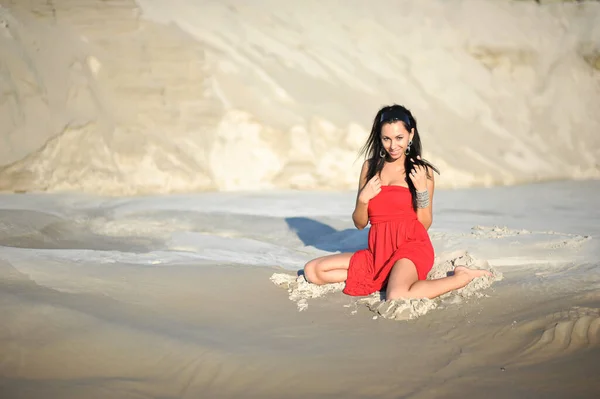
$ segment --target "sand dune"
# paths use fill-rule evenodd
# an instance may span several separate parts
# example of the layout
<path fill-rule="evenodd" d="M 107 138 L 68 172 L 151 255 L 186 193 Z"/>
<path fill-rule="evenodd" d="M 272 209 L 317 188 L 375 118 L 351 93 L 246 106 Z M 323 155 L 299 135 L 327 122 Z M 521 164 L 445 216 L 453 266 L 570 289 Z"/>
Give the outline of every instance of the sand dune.
<path fill-rule="evenodd" d="M 0 189 L 6 191 L 67 190 L 116 195 L 211 190 L 238 190 L 280 188 L 354 188 L 360 161 L 357 156 L 378 106 L 394 102 L 407 104 L 417 115 L 427 157 L 441 168 L 440 187 L 519 183 L 547 179 L 600 177 L 600 138 L 600 85 L 596 59 L 600 43 L 600 5 L 596 2 L 539 5 L 534 2 L 482 1 L 382 1 L 372 5 L 362 2 L 305 2 L 300 6 L 265 0 L 248 5 L 237 2 L 143 0 L 102 2 L 97 0 L 24 2 L 3 0 L 0 9 L 0 50 L 4 65 L 0 71 L 3 99 L 0 103 Z"/>

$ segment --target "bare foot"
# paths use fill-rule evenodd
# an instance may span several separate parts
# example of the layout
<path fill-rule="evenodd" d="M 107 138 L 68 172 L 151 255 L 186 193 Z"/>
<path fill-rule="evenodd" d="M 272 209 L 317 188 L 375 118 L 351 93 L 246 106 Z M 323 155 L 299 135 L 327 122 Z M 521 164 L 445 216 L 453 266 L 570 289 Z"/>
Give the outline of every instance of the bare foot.
<path fill-rule="evenodd" d="M 470 269 L 464 266 L 457 266 L 454 270 L 454 274 L 463 278 L 468 282 L 472 281 L 475 278 L 480 277 L 487 276 L 491 277 L 493 275 L 490 271 L 486 270 L 476 269 Z"/>

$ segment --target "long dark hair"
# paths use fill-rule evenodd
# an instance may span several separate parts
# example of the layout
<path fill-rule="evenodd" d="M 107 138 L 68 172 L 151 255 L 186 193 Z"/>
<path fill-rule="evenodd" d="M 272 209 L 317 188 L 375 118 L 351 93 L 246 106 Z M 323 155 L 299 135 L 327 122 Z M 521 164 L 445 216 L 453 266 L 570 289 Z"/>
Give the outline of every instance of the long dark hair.
<path fill-rule="evenodd" d="M 420 165 L 428 167 L 439 174 L 438 169 L 426 160 L 420 159 L 422 150 L 420 137 L 417 126 L 417 121 L 409 110 L 403 106 L 396 104 L 384 107 L 378 111 L 374 119 L 371 132 L 366 142 L 359 154 L 367 154 L 368 164 L 367 181 L 377 174 L 379 174 L 383 168 L 386 157 L 381 157 L 382 152 L 387 154 L 384 148 L 381 137 L 381 129 L 383 124 L 392 122 L 401 121 L 409 133 L 414 127 L 414 133 L 408 154 L 405 159 L 405 165 L 406 181 L 412 197 L 412 204 L 415 211 L 417 210 L 416 190 L 410 177 L 410 173 L 414 165 Z"/>

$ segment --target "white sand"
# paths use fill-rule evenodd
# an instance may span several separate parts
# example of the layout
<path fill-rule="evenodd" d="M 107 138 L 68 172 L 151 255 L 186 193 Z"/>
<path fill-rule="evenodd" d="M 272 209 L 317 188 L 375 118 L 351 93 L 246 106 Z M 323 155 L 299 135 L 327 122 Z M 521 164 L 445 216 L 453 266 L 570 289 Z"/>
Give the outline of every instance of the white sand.
<path fill-rule="evenodd" d="M 438 259 L 430 277 L 441 275 L 458 263 L 495 270 L 497 281 L 482 279 L 438 299 L 384 302 L 378 296 L 350 297 L 339 292 L 343 285 L 323 287 L 320 291 L 301 283 L 294 286 L 297 271 L 313 256 L 365 247 L 366 235 L 350 226 L 354 192 L 213 193 L 157 197 L 113 198 L 65 194 L 0 195 L 0 383 L 5 398 L 151 397 L 276 398 L 332 397 L 415 398 L 467 397 L 594 398 L 600 386 L 596 377 L 600 338 L 600 255 L 597 199 L 600 187 L 597 182 L 567 182 L 506 188 L 438 191 L 432 236 Z M 273 283 L 273 275 L 292 283 L 291 292 Z M 534 192 L 537 202 L 522 201 Z"/>
<path fill-rule="evenodd" d="M 256 0 L 250 5 L 237 1 L 85 0 L 26 1 L 0 0 L 0 79 L 3 96 L 0 107 L 0 191 L 70 190 L 113 195 L 145 193 L 187 192 L 198 190 L 248 190 L 278 188 L 354 189 L 361 160 L 356 157 L 377 108 L 395 101 L 411 107 L 419 121 L 427 157 L 442 169 L 438 187 L 508 184 L 560 178 L 596 178 L 600 176 L 600 114 L 600 71 L 596 68 L 600 45 L 600 4 L 593 2 L 539 5 L 532 1 L 456 0 L 442 2 L 431 0 L 334 3 L 315 1 L 284 4 L 274 0 Z"/>

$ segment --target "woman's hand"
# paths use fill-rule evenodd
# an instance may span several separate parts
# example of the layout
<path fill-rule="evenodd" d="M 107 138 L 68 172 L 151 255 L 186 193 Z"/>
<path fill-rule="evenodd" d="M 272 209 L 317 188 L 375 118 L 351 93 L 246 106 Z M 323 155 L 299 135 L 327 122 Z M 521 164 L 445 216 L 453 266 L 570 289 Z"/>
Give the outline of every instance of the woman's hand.
<path fill-rule="evenodd" d="M 359 197 L 359 201 L 364 204 L 368 204 L 368 202 L 378 194 L 381 190 L 381 183 L 379 178 L 376 174 L 374 177 L 370 179 L 360 192 Z"/>
<path fill-rule="evenodd" d="M 417 165 L 413 164 L 413 168 L 409 175 L 415 187 L 416 191 L 422 192 L 427 190 L 427 181 L 428 177 L 427 168 L 422 165 Z"/>

